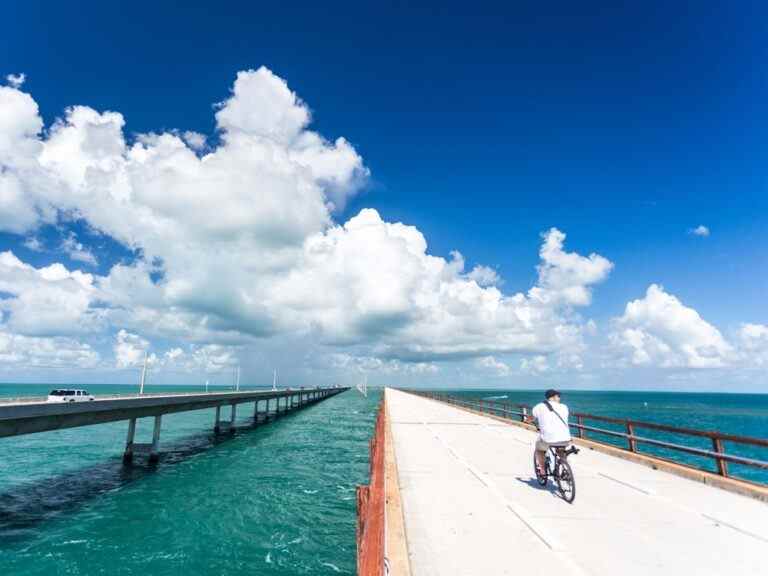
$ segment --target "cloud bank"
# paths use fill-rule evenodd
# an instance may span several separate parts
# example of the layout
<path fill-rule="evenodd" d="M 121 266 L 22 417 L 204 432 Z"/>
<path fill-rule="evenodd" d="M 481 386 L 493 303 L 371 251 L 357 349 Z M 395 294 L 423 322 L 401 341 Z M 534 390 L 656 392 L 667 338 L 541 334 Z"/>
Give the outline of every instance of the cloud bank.
<path fill-rule="evenodd" d="M 142 134 L 131 140 L 125 136 L 125 120 L 120 113 L 73 105 L 45 131 L 36 103 L 15 78 L 0 90 L 0 230 L 26 236 L 30 246 L 38 242 L 34 235 L 40 226 L 76 219 L 141 255 L 133 264 L 117 264 L 104 276 L 68 269 L 59 263 L 38 270 L 7 251 L 0 259 L 0 283 L 9 296 L 3 300 L 3 329 L 20 336 L 63 337 L 114 332 L 113 360 L 118 368 L 134 365 L 152 337 L 209 345 L 235 346 L 276 335 L 298 334 L 359 357 L 410 363 L 515 352 L 579 354 L 583 347 L 581 322 L 572 309 L 590 304 L 592 287 L 607 277 L 613 265 L 600 255 L 583 256 L 564 250 L 565 234 L 554 228 L 543 235 L 537 284 L 525 292 L 503 294 L 497 271 L 483 265 L 465 272 L 463 256 L 456 251 L 448 259 L 429 254 L 426 238 L 414 227 L 385 221 L 375 210 L 365 209 L 342 224 L 334 217 L 365 184 L 369 173 L 356 149 L 342 136 L 331 141 L 311 130 L 310 108 L 278 77 L 264 67 L 238 73 L 229 97 L 216 106 L 217 145 L 211 146 L 207 137 L 192 131 Z M 97 266 L 96 256 L 71 233 L 58 248 L 84 265 Z"/>
<path fill-rule="evenodd" d="M 239 72 L 228 96 L 215 106 L 215 136 L 182 129 L 127 137 L 125 118 L 118 112 L 73 106 L 46 128 L 33 96 L 23 91 L 24 75 L 8 76 L 8 85 L 0 87 L 0 231 L 21 236 L 29 250 L 43 250 L 38 235 L 42 226 L 81 222 L 94 233 L 111 238 L 137 257 L 97 273 L 100 258 L 72 232 L 63 235 L 58 250 L 88 271 L 69 269 L 60 262 L 37 268 L 10 251 L 0 253 L 0 355 L 11 365 L 135 368 L 147 353 L 152 368 L 191 372 L 231 370 L 242 351 L 268 339 L 308 341 L 327 352 L 326 368 L 424 376 L 440 372 L 439 363 L 469 360 L 476 369 L 503 378 L 515 373 L 538 377 L 585 367 L 586 339 L 597 329 L 578 312 L 591 304 L 594 287 L 609 278 L 614 263 L 598 254 L 583 255 L 566 249 L 566 233 L 554 228 L 542 233 L 535 284 L 510 291 L 496 269 L 479 264 L 468 271 L 460 251 L 444 257 L 430 253 L 426 237 L 415 227 L 385 220 L 376 210 L 364 209 L 342 222 L 339 215 L 366 183 L 370 173 L 357 149 L 345 137 L 327 138 L 312 129 L 311 109 L 282 80 L 265 67 Z M 654 283 L 612 323 L 607 341 L 618 364 L 672 368 L 716 368 L 740 364 L 768 365 L 768 327 L 745 323 L 730 341 L 692 309 Z M 708 235 L 702 225 L 690 233 Z M 152 341 L 164 342 L 164 349 L 154 348 Z"/>

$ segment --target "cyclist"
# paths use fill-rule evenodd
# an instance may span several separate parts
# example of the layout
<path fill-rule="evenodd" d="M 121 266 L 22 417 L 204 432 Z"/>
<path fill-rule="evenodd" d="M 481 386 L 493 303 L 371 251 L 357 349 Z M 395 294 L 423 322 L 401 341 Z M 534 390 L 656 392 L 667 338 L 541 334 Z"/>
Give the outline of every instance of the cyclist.
<path fill-rule="evenodd" d="M 569 409 L 561 400 L 560 391 L 550 389 L 545 392 L 545 400 L 534 407 L 531 413 L 539 432 L 535 447 L 535 457 L 538 470 L 540 475 L 545 474 L 545 457 L 549 446 L 563 447 L 567 446 L 571 440 L 570 430 L 568 425 Z"/>

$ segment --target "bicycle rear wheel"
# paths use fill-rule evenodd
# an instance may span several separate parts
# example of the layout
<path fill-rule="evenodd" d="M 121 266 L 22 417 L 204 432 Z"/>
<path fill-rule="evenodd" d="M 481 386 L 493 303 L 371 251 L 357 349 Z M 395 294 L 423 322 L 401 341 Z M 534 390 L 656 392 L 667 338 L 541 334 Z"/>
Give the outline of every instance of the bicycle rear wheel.
<path fill-rule="evenodd" d="M 535 475 L 538 483 L 542 486 L 546 485 L 548 479 L 546 473 L 546 467 L 543 475 L 539 474 L 536 458 L 536 452 L 534 452 L 533 463 Z M 545 464 L 546 466 L 546 459 Z"/>
<path fill-rule="evenodd" d="M 559 491 L 562 497 L 566 502 L 571 503 L 574 501 L 576 492 L 575 481 L 572 470 L 568 462 L 564 460 L 559 460 L 556 478 Z"/>

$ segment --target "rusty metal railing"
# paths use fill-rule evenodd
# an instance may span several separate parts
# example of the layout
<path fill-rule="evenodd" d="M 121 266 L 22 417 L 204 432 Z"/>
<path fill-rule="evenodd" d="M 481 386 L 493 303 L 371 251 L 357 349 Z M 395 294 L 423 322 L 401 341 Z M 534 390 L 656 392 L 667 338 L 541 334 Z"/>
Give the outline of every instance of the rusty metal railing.
<path fill-rule="evenodd" d="M 385 424 L 386 412 L 382 401 L 377 416 L 374 435 L 370 441 L 370 482 L 368 486 L 357 486 L 357 572 L 359 576 L 384 576 L 385 516 L 384 460 Z"/>
<path fill-rule="evenodd" d="M 617 447 L 612 443 L 603 441 L 593 435 L 589 437 L 587 432 L 625 440 L 627 450 L 634 453 L 640 453 L 639 445 L 648 445 L 688 454 L 713 460 L 718 475 L 725 477 L 730 477 L 728 462 L 761 469 L 768 470 L 768 461 L 738 455 L 726 452 L 725 442 L 768 449 L 768 439 L 742 436 L 712 431 L 706 431 L 627 419 L 614 418 L 583 413 L 573 413 L 577 423 L 569 423 L 578 437 L 602 444 Z M 498 417 L 526 422 L 530 415 L 529 405 L 489 400 L 466 400 L 450 395 L 410 390 L 412 393 L 454 405 L 472 409 Z M 639 435 L 638 429 L 650 430 L 684 436 L 708 439 L 712 446 L 711 450 Z M 602 422 L 620 426 L 623 432 L 584 422 Z M 697 469 L 702 469 L 680 460 L 673 460 L 675 463 Z M 661 458 L 656 454 L 646 452 L 646 455 Z"/>

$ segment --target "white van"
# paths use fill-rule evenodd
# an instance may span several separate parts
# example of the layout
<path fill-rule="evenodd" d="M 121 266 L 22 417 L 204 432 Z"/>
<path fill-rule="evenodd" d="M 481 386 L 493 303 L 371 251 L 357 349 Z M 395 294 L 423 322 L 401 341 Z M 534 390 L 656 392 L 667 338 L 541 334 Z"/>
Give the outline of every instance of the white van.
<path fill-rule="evenodd" d="M 48 402 L 74 402 L 93 401 L 94 397 L 85 390 L 71 389 L 57 389 L 50 392 L 47 399 Z"/>

